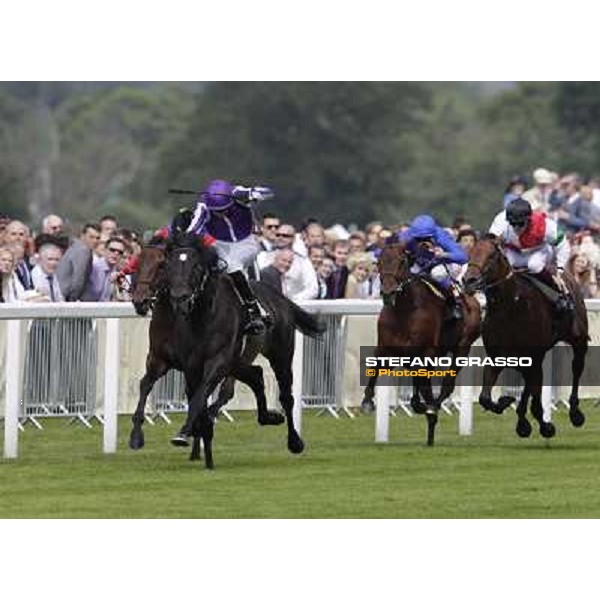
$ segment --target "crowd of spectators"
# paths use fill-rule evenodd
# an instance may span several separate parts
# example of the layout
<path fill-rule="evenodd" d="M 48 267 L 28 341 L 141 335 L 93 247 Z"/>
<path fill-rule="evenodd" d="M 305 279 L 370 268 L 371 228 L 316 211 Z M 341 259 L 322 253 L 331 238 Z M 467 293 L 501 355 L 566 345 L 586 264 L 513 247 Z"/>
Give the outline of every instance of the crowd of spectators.
<path fill-rule="evenodd" d="M 77 237 L 70 241 L 63 219 L 57 215 L 49 215 L 42 220 L 40 232 L 35 236 L 25 223 L 11 219 L 7 216 L 0 216 L 0 302 L 118 301 L 129 300 L 129 296 L 118 283 L 116 275 L 125 259 L 132 254 L 140 253 L 141 248 L 137 234 L 129 229 L 118 227 L 117 218 L 109 215 L 103 217 L 96 223 L 87 223 L 81 228 Z"/>
<path fill-rule="evenodd" d="M 34 235 L 24 223 L 0 215 L 0 300 L 4 302 L 101 301 L 129 301 L 127 286 L 119 285 L 118 272 L 129 256 L 141 252 L 140 237 L 136 232 L 120 227 L 116 218 L 110 215 L 84 225 L 75 240 L 69 240 L 63 219 L 55 214 L 43 218 L 39 234 Z M 266 213 L 256 227 L 261 249 L 249 276 L 273 286 L 294 301 L 309 299 L 367 299 L 380 297 L 377 260 L 388 239 L 409 227 L 408 223 L 392 225 L 373 221 L 362 230 L 337 224 L 327 228 L 316 219 L 307 219 L 298 230 L 274 213 Z M 574 172 L 560 175 L 545 168 L 538 168 L 532 174 L 531 184 L 525 175 L 514 176 L 507 184 L 503 200 L 490 201 L 490 219 L 518 196 L 528 200 L 534 209 L 557 221 L 568 237 L 570 248 L 570 257 L 566 268 L 579 284 L 585 298 L 598 298 L 597 274 L 600 268 L 600 178 L 586 179 Z M 464 218 L 457 218 L 447 229 L 469 253 L 480 234 Z"/>

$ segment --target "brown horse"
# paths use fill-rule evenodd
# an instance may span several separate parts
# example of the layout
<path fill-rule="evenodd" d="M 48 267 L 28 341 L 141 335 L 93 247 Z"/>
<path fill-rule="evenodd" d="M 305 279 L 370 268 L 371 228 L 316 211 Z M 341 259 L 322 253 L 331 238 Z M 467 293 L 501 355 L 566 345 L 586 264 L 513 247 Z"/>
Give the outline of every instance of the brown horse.
<path fill-rule="evenodd" d="M 482 328 L 482 335 L 487 354 L 492 357 L 509 354 L 516 356 L 530 356 L 533 360 L 531 367 L 520 367 L 516 369 L 523 375 L 525 384 L 517 409 L 518 420 L 516 430 L 518 436 L 525 437 L 531 435 L 531 426 L 526 416 L 529 397 L 531 397 L 531 412 L 538 422 L 540 434 L 544 437 L 554 437 L 556 429 L 552 423 L 543 420 L 543 409 L 541 401 L 543 374 L 542 364 L 546 353 L 559 341 L 567 342 L 573 349 L 572 372 L 573 376 L 571 394 L 569 400 L 569 416 L 573 425 L 580 428 L 586 419 L 579 408 L 578 389 L 588 347 L 588 322 L 584 301 L 574 281 L 565 273 L 564 278 L 575 303 L 574 312 L 558 318 L 554 315 L 552 304 L 546 296 L 525 277 L 514 272 L 501 248 L 500 242 L 491 236 L 477 242 L 472 251 L 469 264 L 464 279 L 465 290 L 469 293 L 484 291 L 487 301 L 487 315 Z M 486 366 L 479 402 L 484 409 L 500 414 L 517 399 L 505 396 L 496 402 L 492 401 L 492 389 L 504 367 Z"/>
<path fill-rule="evenodd" d="M 450 353 L 454 358 L 468 355 L 471 346 L 480 333 L 480 310 L 478 302 L 472 297 L 463 297 L 463 320 L 447 320 L 447 303 L 445 295 L 424 277 L 410 273 L 410 255 L 402 243 L 385 246 L 378 263 L 384 306 L 378 318 L 378 336 L 376 356 L 397 356 L 401 355 L 425 357 L 441 356 Z M 456 385 L 456 377 L 447 376 L 443 378 L 439 397 L 435 400 L 430 379 L 426 377 L 413 377 L 413 394 L 410 405 L 419 414 L 426 413 L 428 424 L 427 444 L 433 445 L 437 414 L 443 401 L 451 395 Z M 378 375 L 370 377 L 361 406 L 365 412 L 372 412 L 374 391 Z"/>

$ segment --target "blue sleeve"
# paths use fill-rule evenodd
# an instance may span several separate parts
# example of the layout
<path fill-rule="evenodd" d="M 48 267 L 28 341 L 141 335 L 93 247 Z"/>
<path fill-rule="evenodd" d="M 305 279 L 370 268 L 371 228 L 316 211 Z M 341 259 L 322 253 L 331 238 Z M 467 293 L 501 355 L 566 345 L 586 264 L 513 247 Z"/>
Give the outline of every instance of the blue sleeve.
<path fill-rule="evenodd" d="M 440 228 L 436 233 L 436 244 L 443 249 L 446 254 L 439 262 L 450 263 L 464 264 L 469 260 L 465 249 L 457 243 L 448 232 Z"/>

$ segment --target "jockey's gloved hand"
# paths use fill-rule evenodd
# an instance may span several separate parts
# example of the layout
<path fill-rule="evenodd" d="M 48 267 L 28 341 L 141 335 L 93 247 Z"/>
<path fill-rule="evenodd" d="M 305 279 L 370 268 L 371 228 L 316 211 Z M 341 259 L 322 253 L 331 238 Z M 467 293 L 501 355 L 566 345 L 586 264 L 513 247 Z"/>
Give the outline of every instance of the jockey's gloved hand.
<path fill-rule="evenodd" d="M 274 193 L 271 188 L 264 186 L 249 187 L 237 186 L 232 190 L 232 196 L 237 200 L 248 202 L 251 201 L 262 201 L 271 199 L 274 197 Z"/>

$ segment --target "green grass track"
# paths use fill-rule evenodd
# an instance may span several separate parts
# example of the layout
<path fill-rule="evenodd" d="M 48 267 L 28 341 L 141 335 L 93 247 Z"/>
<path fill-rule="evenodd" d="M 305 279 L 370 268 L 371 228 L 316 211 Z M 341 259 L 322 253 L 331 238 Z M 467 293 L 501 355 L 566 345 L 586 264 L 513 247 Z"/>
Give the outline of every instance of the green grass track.
<path fill-rule="evenodd" d="M 425 447 L 425 418 L 391 418 L 390 444 L 374 444 L 374 417 L 335 418 L 304 412 L 303 433 L 307 448 L 302 456 L 288 454 L 285 442 L 285 427 L 258 427 L 251 412 L 235 413 L 236 423 L 218 422 L 215 432 L 214 453 L 216 470 L 208 473 L 202 464 L 188 462 L 188 451 L 171 447 L 168 440 L 181 423 L 181 416 L 171 424 L 145 425 L 146 447 L 136 453 L 127 448 L 130 418 L 119 418 L 119 452 L 115 455 L 102 455 L 101 427 L 88 430 L 60 419 L 45 419 L 43 432 L 29 426 L 20 436 L 18 460 L 0 462 L 0 518 L 571 518 L 600 518 L 600 409 L 583 402 L 588 422 L 578 431 L 570 425 L 564 408 L 553 416 L 559 432 L 553 440 L 540 439 L 536 426 L 530 439 L 520 440 L 514 432 L 515 414 L 511 409 L 501 416 L 483 414 L 476 406 L 473 437 L 458 437 L 456 416 L 441 415 L 435 448 Z"/>

